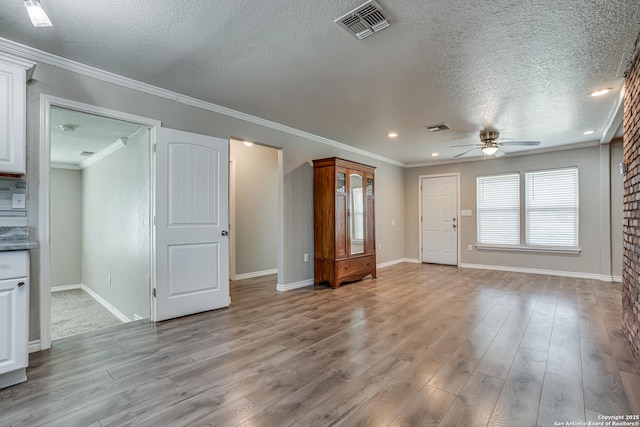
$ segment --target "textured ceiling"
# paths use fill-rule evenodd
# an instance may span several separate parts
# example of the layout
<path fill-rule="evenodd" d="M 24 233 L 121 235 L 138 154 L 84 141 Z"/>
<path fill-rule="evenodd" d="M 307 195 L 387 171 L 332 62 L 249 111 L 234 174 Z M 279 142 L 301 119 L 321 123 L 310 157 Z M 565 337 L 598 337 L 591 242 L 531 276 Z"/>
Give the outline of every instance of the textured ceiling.
<path fill-rule="evenodd" d="M 509 139 L 542 140 L 541 149 L 599 139 L 610 118 L 640 26 L 640 2 L 636 0 L 553 0 L 532 2 L 459 0 L 379 0 L 393 25 L 359 42 L 332 21 L 363 3 L 359 0 L 265 1 L 158 0 L 87 2 L 67 0 L 41 0 L 54 25 L 50 28 L 32 28 L 20 0 L 5 1 L 0 19 L 0 37 L 154 85 L 289 126 L 409 164 L 432 161 L 431 152 L 440 152 L 439 160 L 450 158 L 462 150 L 451 145 L 478 142 L 478 130 L 491 127 Z M 431 135 L 423 125 L 446 122 L 452 130 Z M 598 99 L 586 96 L 593 89 L 609 86 L 615 91 Z M 391 141 L 386 135 L 393 130 L 400 135 Z M 583 130 L 598 130 L 595 135 L 583 136 Z"/>

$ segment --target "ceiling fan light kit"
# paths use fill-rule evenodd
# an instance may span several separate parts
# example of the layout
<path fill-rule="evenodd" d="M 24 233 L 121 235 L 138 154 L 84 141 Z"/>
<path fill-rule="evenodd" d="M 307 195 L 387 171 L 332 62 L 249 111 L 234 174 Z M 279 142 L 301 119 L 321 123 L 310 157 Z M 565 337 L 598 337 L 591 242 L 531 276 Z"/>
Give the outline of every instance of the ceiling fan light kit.
<path fill-rule="evenodd" d="M 456 145 L 451 147 L 476 147 L 454 156 L 455 159 L 475 150 L 480 149 L 484 155 L 489 156 L 501 157 L 505 154 L 501 147 L 506 146 L 536 146 L 540 145 L 540 141 L 499 141 L 499 132 L 495 131 L 484 130 L 480 132 L 479 136 L 481 143 L 479 144 L 472 144 Z"/>
<path fill-rule="evenodd" d="M 31 21 L 34 27 L 51 27 L 52 23 L 44 10 L 41 6 L 39 0 L 24 0 L 24 4 L 27 9 L 28 14 Z"/>

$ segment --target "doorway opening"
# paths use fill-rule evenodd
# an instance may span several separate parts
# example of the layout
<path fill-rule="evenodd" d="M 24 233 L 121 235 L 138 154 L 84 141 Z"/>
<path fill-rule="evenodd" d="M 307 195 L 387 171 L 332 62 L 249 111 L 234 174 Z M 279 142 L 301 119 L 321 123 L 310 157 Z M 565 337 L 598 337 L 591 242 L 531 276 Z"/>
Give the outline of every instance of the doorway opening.
<path fill-rule="evenodd" d="M 153 205 L 151 148 L 158 122 L 102 108 L 41 95 L 40 198 L 40 349 L 50 348 L 51 340 L 130 321 L 152 317 L 151 291 L 152 249 L 151 209 Z"/>
<path fill-rule="evenodd" d="M 230 138 L 230 277 L 232 281 L 260 278 L 260 282 L 270 286 L 278 283 L 279 248 L 280 232 L 278 224 L 279 218 L 279 183 L 281 150 L 261 144 Z"/>

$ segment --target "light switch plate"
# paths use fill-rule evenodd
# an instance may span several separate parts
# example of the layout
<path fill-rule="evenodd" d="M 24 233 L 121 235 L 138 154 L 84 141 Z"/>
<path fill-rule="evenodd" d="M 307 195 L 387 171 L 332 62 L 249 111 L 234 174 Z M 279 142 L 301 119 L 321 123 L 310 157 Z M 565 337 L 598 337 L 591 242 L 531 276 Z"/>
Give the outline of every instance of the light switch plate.
<path fill-rule="evenodd" d="M 25 209 L 26 207 L 26 195 L 24 194 L 15 193 L 13 194 L 12 195 L 12 209 Z"/>
<path fill-rule="evenodd" d="M 472 216 L 472 210 L 461 210 L 461 216 Z"/>

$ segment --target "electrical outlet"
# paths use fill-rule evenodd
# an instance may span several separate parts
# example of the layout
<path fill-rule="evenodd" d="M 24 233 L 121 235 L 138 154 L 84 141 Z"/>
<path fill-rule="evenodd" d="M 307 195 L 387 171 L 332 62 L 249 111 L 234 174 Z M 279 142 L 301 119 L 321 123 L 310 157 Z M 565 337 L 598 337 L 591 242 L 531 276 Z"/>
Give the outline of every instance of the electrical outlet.
<path fill-rule="evenodd" d="M 108 274 L 107 283 L 110 287 L 111 283 L 112 285 L 111 274 Z"/>
<path fill-rule="evenodd" d="M 392 226 L 395 226 L 395 220 L 392 220 L 391 223 Z"/>
<path fill-rule="evenodd" d="M 381 250 L 382 248 L 380 243 L 378 246 L 378 250 Z"/>
<path fill-rule="evenodd" d="M 472 251 L 473 249 L 473 248 L 472 244 L 469 244 L 467 248 L 469 250 L 467 251 Z"/>
<path fill-rule="evenodd" d="M 310 254 L 306 253 L 304 255 L 304 261 L 306 264 L 309 260 L 309 255 Z"/>

